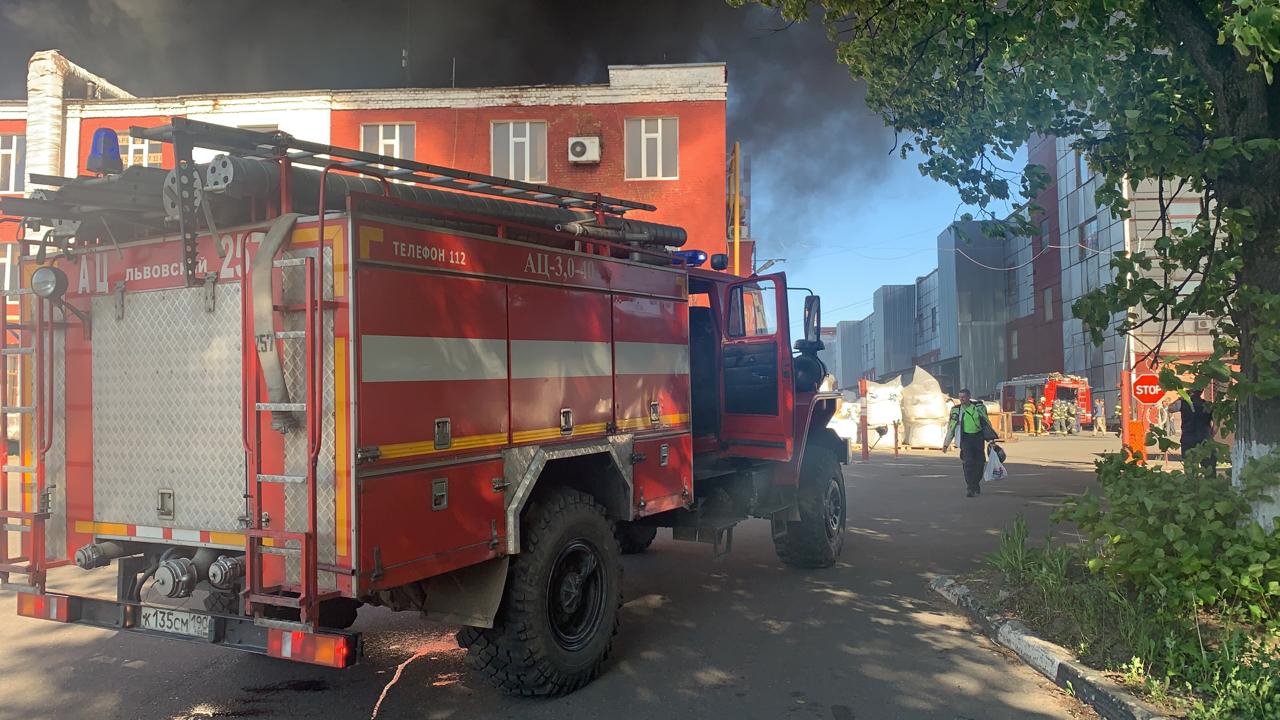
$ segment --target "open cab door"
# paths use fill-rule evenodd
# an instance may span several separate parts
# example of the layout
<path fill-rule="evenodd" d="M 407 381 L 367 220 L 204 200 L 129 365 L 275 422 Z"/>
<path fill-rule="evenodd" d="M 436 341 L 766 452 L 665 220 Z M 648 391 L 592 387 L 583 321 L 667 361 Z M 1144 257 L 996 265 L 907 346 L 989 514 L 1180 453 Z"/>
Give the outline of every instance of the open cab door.
<path fill-rule="evenodd" d="M 722 339 L 722 406 L 721 441 L 730 455 L 784 462 L 789 461 L 794 453 L 793 422 L 794 405 L 792 359 L 790 347 L 785 274 L 780 273 L 750 278 L 727 286 L 722 307 L 724 335 Z"/>

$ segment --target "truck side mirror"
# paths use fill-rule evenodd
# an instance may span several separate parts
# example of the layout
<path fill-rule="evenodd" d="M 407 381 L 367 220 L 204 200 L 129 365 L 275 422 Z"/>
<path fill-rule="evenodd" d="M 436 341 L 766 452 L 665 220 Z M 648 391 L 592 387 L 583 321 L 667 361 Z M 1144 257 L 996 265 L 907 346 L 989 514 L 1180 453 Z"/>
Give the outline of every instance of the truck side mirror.
<path fill-rule="evenodd" d="M 804 300 L 803 317 L 804 339 L 809 342 L 815 343 L 820 341 L 821 318 L 820 305 L 820 297 L 816 295 L 807 295 Z"/>
<path fill-rule="evenodd" d="M 710 261 L 710 266 L 713 270 L 722 271 L 728 267 L 728 255 L 723 253 L 711 254 Z"/>

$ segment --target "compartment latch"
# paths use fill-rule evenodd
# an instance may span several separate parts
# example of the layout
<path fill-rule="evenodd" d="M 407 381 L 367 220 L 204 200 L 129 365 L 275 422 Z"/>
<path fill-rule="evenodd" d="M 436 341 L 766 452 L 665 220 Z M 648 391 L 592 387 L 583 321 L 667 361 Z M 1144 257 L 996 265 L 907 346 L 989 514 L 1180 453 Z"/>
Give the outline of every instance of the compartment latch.
<path fill-rule="evenodd" d="M 174 490 L 166 488 L 158 489 L 158 495 L 156 511 L 159 519 L 164 520 L 174 520 L 174 503 L 175 497 Z"/>

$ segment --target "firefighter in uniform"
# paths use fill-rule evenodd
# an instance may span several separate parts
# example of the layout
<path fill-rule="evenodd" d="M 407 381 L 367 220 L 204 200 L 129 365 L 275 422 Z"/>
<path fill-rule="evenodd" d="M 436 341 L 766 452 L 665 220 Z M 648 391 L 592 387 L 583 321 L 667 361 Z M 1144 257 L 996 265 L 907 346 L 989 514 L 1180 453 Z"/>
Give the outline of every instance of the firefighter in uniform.
<path fill-rule="evenodd" d="M 1042 434 L 1047 435 L 1051 434 L 1052 424 L 1052 405 L 1045 396 L 1040 396 L 1041 416 L 1041 421 L 1040 430 Z"/>
<path fill-rule="evenodd" d="M 1027 435 L 1040 435 L 1036 424 L 1037 416 L 1037 412 L 1036 405 L 1032 397 L 1026 397 L 1023 407 L 1024 431 Z"/>
<path fill-rule="evenodd" d="M 984 427 L 990 427 L 985 406 L 982 402 L 971 401 L 971 393 L 966 388 L 959 392 L 960 403 L 951 408 L 947 431 L 944 441 L 942 452 L 947 453 L 954 437 L 959 446 L 964 478 L 967 488 L 967 497 L 973 497 L 981 492 L 980 484 L 986 464 L 986 442 L 984 438 Z"/>
<path fill-rule="evenodd" d="M 1053 434 L 1058 435 L 1066 435 L 1066 430 L 1067 413 L 1064 401 L 1055 400 L 1052 406 L 1053 430 Z"/>

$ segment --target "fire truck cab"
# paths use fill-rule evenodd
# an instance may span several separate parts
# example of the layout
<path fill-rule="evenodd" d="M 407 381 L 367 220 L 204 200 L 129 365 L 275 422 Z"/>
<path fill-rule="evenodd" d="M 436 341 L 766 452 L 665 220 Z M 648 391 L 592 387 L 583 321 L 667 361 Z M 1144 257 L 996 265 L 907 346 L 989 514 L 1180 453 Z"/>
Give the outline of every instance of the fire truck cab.
<path fill-rule="evenodd" d="M 530 184 L 175 117 L 161 128 L 132 128 L 131 134 L 175 144 L 175 169 L 115 168 L 96 178 L 32 178 L 57 189 L 1 202 L 5 212 L 26 217 L 20 322 L 0 329 L 0 353 L 20 358 L 22 385 L 0 412 L 23 420 L 20 453 L 6 468 L 0 512 L 13 532 L 0 533 L 1 573 L 25 577 L 17 611 L 25 616 L 207 643 L 337 668 L 357 662 L 362 640 L 351 628 L 360 604 L 381 605 L 455 623 L 470 664 L 505 691 L 532 696 L 569 693 L 595 678 L 611 648 L 621 604 L 620 553 L 644 551 L 660 528 L 727 553 L 735 524 L 752 517 L 770 521 L 779 559 L 792 566 L 821 567 L 833 564 L 844 542 L 846 445 L 827 428 L 837 396 L 823 391 L 818 297 L 804 298 L 803 336 L 792 345 L 786 276 L 739 277 L 721 273 L 725 258 L 675 250 L 686 240 L 682 228 L 623 217 L 652 206 L 594 194 Z M 73 564 L 87 571 L 116 567 L 115 595 L 97 598 L 52 588 L 50 570 Z M 207 164 L 193 161 L 194 147 L 221 153 Z"/>

